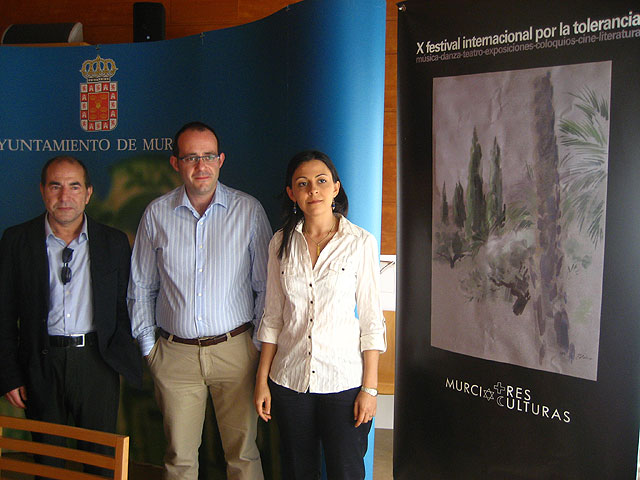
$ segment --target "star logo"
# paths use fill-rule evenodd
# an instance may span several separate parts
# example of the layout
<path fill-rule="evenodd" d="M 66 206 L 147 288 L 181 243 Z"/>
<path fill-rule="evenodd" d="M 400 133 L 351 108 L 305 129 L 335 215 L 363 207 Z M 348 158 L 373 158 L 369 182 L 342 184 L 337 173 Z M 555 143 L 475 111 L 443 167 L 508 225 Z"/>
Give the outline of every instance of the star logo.
<path fill-rule="evenodd" d="M 488 401 L 492 401 L 494 398 L 494 393 L 492 390 L 488 389 L 484 391 L 484 398 Z"/>

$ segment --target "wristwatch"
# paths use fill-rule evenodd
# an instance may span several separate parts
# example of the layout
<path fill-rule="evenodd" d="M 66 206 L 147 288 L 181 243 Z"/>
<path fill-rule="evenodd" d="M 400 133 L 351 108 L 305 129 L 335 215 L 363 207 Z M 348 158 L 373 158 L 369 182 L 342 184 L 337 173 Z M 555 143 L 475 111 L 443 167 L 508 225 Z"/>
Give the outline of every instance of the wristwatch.
<path fill-rule="evenodd" d="M 378 390 L 373 388 L 370 388 L 363 386 L 361 387 L 361 391 L 362 391 L 374 397 L 376 397 L 378 394 Z"/>

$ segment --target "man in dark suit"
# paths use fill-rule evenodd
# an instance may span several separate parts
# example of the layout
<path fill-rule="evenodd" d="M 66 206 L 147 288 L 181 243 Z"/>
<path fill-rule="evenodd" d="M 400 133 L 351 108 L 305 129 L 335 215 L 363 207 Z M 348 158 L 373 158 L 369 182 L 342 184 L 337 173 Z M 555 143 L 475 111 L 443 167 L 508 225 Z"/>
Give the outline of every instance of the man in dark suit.
<path fill-rule="evenodd" d="M 73 157 L 61 156 L 50 160 L 43 166 L 40 189 L 47 212 L 34 219 L 6 230 L 0 244 L 0 391 L 14 407 L 24 408 L 28 418 L 64 424 L 72 417 L 75 425 L 110 432 L 115 432 L 119 400 L 120 374 L 130 383 L 137 386 L 141 383 L 141 363 L 137 348 L 132 339 L 126 299 L 130 265 L 130 246 L 125 233 L 91 220 L 84 212 L 93 191 L 87 170 L 83 163 Z"/>

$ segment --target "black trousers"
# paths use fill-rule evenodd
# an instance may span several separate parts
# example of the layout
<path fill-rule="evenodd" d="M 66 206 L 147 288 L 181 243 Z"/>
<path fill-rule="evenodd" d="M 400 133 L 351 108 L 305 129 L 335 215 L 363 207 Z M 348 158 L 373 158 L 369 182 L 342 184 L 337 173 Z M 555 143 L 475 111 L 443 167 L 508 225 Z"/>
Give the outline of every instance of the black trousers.
<path fill-rule="evenodd" d="M 324 449 L 328 480 L 356 480 L 365 478 L 364 457 L 367 450 L 368 435 L 371 428 L 371 421 L 356 428 L 353 413 L 354 403 L 360 387 L 340 392 L 327 394 L 299 393 L 269 381 L 272 398 L 272 413 L 279 427 L 283 476 L 283 480 L 302 480 L 319 479 L 321 474 L 321 453 Z"/>
<path fill-rule="evenodd" d="M 72 424 L 79 427 L 114 433 L 116 428 L 119 402 L 120 379 L 118 373 L 108 366 L 102 358 L 96 345 L 81 347 L 50 347 L 48 351 L 51 381 L 44 391 L 27 391 L 27 403 L 26 416 L 31 419 L 61 424 Z M 98 453 L 113 454 L 113 448 L 84 442 L 78 442 L 78 448 Z M 33 433 L 34 440 L 57 445 L 65 445 L 65 440 L 55 436 Z M 38 456 L 36 460 L 47 465 L 58 466 L 64 463 L 47 457 Z M 111 473 L 101 468 L 86 466 L 85 471 L 98 474 Z M 40 404 L 41 408 L 36 409 L 32 406 Z"/>

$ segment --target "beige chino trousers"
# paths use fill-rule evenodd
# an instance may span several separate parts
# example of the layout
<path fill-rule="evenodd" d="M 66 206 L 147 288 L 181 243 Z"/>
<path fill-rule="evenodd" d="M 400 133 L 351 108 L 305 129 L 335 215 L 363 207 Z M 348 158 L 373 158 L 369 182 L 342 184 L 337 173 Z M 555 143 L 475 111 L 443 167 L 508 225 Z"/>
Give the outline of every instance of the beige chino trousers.
<path fill-rule="evenodd" d="M 170 480 L 198 480 L 198 450 L 201 443 L 207 396 L 211 394 L 227 464 L 227 479 L 232 480 L 262 480 L 263 474 L 259 452 L 256 445 L 257 425 L 257 415 L 253 403 L 255 377 L 259 354 L 253 344 L 250 330 L 219 344 L 204 347 L 181 344 L 160 337 L 149 354 L 148 360 L 155 387 L 156 399 L 162 412 L 165 434 L 168 445 L 165 456 L 165 479 Z"/>

